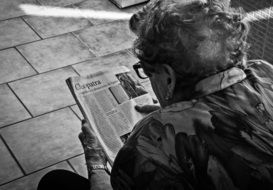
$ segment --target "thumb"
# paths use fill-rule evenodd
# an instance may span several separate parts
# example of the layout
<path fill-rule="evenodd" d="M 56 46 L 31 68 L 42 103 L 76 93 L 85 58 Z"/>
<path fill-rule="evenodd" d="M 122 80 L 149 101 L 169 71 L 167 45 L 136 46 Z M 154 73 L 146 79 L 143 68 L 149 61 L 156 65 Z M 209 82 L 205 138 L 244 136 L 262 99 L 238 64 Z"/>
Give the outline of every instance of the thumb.
<path fill-rule="evenodd" d="M 138 112 L 143 113 L 150 113 L 155 111 L 161 108 L 157 105 L 146 105 L 142 106 L 136 105 L 135 108 Z"/>

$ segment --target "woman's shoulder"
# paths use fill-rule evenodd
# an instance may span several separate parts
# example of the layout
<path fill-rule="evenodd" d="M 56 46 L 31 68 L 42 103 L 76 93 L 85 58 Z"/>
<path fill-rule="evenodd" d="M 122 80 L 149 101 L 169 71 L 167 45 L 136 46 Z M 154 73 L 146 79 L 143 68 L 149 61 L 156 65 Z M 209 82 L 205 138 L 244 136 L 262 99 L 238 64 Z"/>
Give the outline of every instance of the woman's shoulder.
<path fill-rule="evenodd" d="M 264 60 L 258 59 L 254 59 L 256 60 L 248 60 L 247 65 L 249 69 L 254 71 L 258 76 L 265 77 L 273 77 L 273 65 L 270 63 Z"/>
<path fill-rule="evenodd" d="M 257 123 L 258 121 L 239 112 L 219 106 L 208 108 L 205 103 L 196 102 L 191 105 L 187 103 L 175 105 L 168 109 L 160 110 L 149 115 L 139 122 L 134 129 L 129 139 L 118 155 L 113 168 L 112 178 L 112 182 L 117 185 L 126 182 L 127 187 L 134 187 L 134 185 L 147 186 L 156 189 L 165 185 L 179 187 L 187 187 L 193 185 L 191 181 L 197 181 L 197 184 L 201 185 L 221 187 L 225 184 L 227 189 L 232 189 L 236 186 L 270 186 L 273 179 L 271 175 L 266 175 L 272 168 L 272 157 L 267 155 L 273 152 L 268 138 L 273 139 L 267 128 Z M 266 137 L 260 135 L 256 132 L 261 130 Z M 187 132 L 191 129 L 194 129 L 194 133 Z M 268 163 L 265 166 L 259 163 Z M 185 179 L 191 180 L 181 180 L 181 176 Z"/>
<path fill-rule="evenodd" d="M 161 113 L 160 110 L 157 110 L 147 115 L 140 120 L 135 124 L 130 136 L 130 137 L 135 136 L 142 132 L 142 131 L 145 127 L 146 126 L 150 123 L 149 122 L 155 118 L 160 118 Z"/>

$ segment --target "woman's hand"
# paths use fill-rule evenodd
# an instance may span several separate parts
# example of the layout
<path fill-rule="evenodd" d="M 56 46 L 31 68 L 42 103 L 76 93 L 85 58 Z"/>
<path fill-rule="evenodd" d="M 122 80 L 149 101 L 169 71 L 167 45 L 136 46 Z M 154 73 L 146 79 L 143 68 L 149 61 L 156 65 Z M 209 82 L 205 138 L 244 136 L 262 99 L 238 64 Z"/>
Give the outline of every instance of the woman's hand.
<path fill-rule="evenodd" d="M 156 105 L 144 105 L 142 106 L 136 105 L 135 108 L 138 112 L 146 114 L 148 114 L 157 110 L 160 109 L 160 106 Z"/>
<path fill-rule="evenodd" d="M 84 119 L 82 122 L 82 131 L 79 135 L 79 138 L 82 144 L 84 150 L 86 161 L 88 172 L 90 182 L 91 190 L 112 190 L 112 188 L 110 182 L 110 175 L 104 170 L 106 167 L 107 160 L 106 156 L 103 151 L 98 140 L 95 135 L 90 126 Z"/>
<path fill-rule="evenodd" d="M 95 169 L 94 168 L 102 167 L 106 167 L 107 159 L 100 145 L 98 140 L 95 135 L 88 123 L 84 120 L 82 120 L 82 132 L 79 134 L 79 138 L 82 144 L 84 150 L 87 166 L 89 175 L 93 172 L 91 171 Z"/>
<path fill-rule="evenodd" d="M 160 107 L 157 103 L 159 102 L 157 100 L 153 99 L 153 101 L 154 105 L 141 105 L 143 106 L 137 105 L 135 107 L 136 111 L 138 111 L 140 113 L 148 114 L 157 110 L 161 108 Z"/>

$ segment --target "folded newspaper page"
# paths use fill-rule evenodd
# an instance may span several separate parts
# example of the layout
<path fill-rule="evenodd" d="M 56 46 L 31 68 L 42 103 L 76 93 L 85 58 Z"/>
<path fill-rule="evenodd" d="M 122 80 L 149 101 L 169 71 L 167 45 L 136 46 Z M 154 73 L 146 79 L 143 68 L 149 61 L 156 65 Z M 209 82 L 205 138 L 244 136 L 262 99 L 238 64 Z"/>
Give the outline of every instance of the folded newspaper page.
<path fill-rule="evenodd" d="M 134 107 L 136 105 L 152 104 L 152 99 L 149 93 L 147 93 L 143 86 L 130 74 L 130 70 L 126 67 L 119 67 L 114 70 L 107 70 L 101 71 L 85 76 L 78 76 L 67 79 L 66 81 L 84 117 L 89 123 L 92 129 L 95 133 L 104 151 L 108 158 L 109 164 L 112 166 L 114 160 L 118 152 L 123 145 L 123 143 L 130 133 L 135 124 L 144 117 L 144 115 L 136 111 Z"/>

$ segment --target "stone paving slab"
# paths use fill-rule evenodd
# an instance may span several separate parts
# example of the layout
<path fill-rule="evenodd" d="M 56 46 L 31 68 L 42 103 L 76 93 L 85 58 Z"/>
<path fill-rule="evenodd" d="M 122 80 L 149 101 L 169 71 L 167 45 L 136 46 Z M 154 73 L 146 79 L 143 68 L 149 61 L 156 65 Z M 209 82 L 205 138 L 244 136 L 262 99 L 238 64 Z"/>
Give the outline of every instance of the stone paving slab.
<path fill-rule="evenodd" d="M 137 63 L 139 61 L 133 54 L 128 51 L 121 51 L 101 57 L 95 58 L 72 66 L 80 75 L 84 76 L 96 71 L 115 68 L 119 66 L 125 66 L 129 68 L 132 74 L 138 81 L 143 82 L 148 81 L 148 79 L 142 79 L 138 78 L 138 77 L 133 69 L 133 64 Z"/>
<path fill-rule="evenodd" d="M 12 48 L 10 49 L 8 49 L 0 51 L 0 83 L 3 83 L 11 81 L 29 76 L 37 74 L 36 73 L 36 72 L 27 62 L 20 54 L 16 49 Z"/>
<path fill-rule="evenodd" d="M 77 3 L 79 3 L 85 0 L 39 0 L 37 1 L 43 5 L 50 6 L 58 6 L 62 7 L 71 5 Z"/>
<path fill-rule="evenodd" d="M 65 68 L 53 71 L 31 77 L 10 83 L 11 88 L 12 88 L 24 104 L 32 114 L 34 116 L 40 115 L 45 113 L 59 109 L 67 106 L 75 104 L 74 98 L 72 96 L 65 82 L 66 79 L 72 76 L 76 76 L 76 73 L 70 68 Z"/>
<path fill-rule="evenodd" d="M 96 58 L 74 65 L 73 64 L 73 68 L 81 75 L 84 76 L 89 74 L 95 71 L 106 69 L 108 69 L 115 68 L 119 66 L 125 66 L 132 70 L 132 65 L 138 62 L 138 59 L 133 56 L 132 54 L 127 51 L 121 51 L 119 52 L 100 57 Z"/>
<path fill-rule="evenodd" d="M 78 174 L 86 178 L 88 178 L 88 174 L 87 170 L 85 157 L 84 154 L 79 156 L 78 156 L 71 159 L 69 161 L 72 166 L 76 171 Z"/>
<path fill-rule="evenodd" d="M 25 57 L 36 70 L 41 73 L 47 71 L 63 67 L 69 65 L 84 61 L 90 59 L 94 56 L 88 49 L 85 45 L 80 42 L 76 37 L 69 33 L 67 34 L 51 38 L 20 46 L 17 47 L 18 49 Z"/>
<path fill-rule="evenodd" d="M 82 19 L 84 18 L 79 19 L 73 18 L 53 17 L 26 16 L 22 18 L 28 23 L 29 23 L 42 38 L 46 38 L 51 37 L 70 32 L 86 28 L 92 25 L 87 19 Z"/>
<path fill-rule="evenodd" d="M 42 170 L 29 175 L 14 181 L 5 185 L 1 186 L 0 185 L 0 190 L 36 190 L 39 182 L 42 177 L 47 173 L 50 171 L 57 169 L 62 169 L 72 171 L 72 169 L 68 164 L 67 162 L 62 162 L 60 163 Z"/>
<path fill-rule="evenodd" d="M 14 18 L 16 19 L 11 19 L 3 21 L 0 22 L 0 49 L 2 49 L 7 48 L 26 43 L 38 40 L 40 39 L 30 27 L 20 18 Z"/>
<path fill-rule="evenodd" d="M 19 6 L 22 4 L 37 4 L 35 0 L 1 0 L 0 3 L 0 20 L 4 20 L 7 19 L 21 16 L 25 14 L 20 8 Z"/>
<path fill-rule="evenodd" d="M 10 126 L 1 130 L 0 132 L 22 167 L 27 174 L 46 167 L 80 154 L 83 153 L 83 149 L 79 140 L 78 135 L 81 129 L 81 122 L 73 112 L 68 108 L 44 115 Z"/>
<path fill-rule="evenodd" d="M 129 30 L 128 21 L 117 21 L 109 23 L 100 25 L 99 25 L 95 27 L 95 26 L 79 31 L 75 32 L 75 35 L 83 41 L 90 49 L 95 55 L 100 56 L 101 56 L 127 49 L 132 47 L 135 37 L 133 33 Z"/>
<path fill-rule="evenodd" d="M 78 106 L 79 105 L 72 105 L 74 106 L 70 106 L 73 112 L 82 120 L 84 119 L 84 118 Z"/>
<path fill-rule="evenodd" d="M 120 9 L 116 6 L 109 0 L 86 0 L 81 3 L 74 5 L 80 9 L 85 10 L 98 11 L 105 11 L 104 16 L 106 17 L 105 19 L 97 18 L 92 17 L 88 18 L 92 23 L 96 25 L 104 23 L 111 22 L 115 20 L 121 20 L 118 18 L 113 18 L 111 15 L 112 12 L 117 13 L 135 13 L 138 7 L 135 6 L 122 9 Z M 96 16 L 95 14 L 94 16 Z"/>
<path fill-rule="evenodd" d="M 0 85 L 0 127 L 14 123 L 22 120 L 27 119 L 31 117 L 29 113 L 27 111 L 12 92 L 6 84 L 2 84 L 4 85 Z"/>
<path fill-rule="evenodd" d="M 22 172 L 15 161 L 12 157 L 10 153 L 1 139 L 0 140 L 0 153 L 1 157 L 0 162 L 0 184 L 2 184 L 23 176 L 23 174 Z"/>

